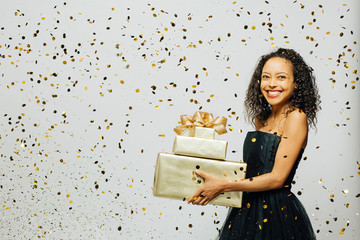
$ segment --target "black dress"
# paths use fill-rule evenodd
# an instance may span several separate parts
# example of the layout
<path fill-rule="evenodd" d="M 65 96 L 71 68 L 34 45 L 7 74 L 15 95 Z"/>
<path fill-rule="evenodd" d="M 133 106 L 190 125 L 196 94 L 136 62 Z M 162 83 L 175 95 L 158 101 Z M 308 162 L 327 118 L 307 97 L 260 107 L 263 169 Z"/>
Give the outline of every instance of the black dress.
<path fill-rule="evenodd" d="M 241 240 L 288 240 L 292 239 L 301 240 L 316 239 L 311 223 L 303 206 L 296 196 L 291 191 L 291 184 L 296 170 L 303 153 L 302 149 L 286 181 L 283 188 L 279 189 L 260 192 L 243 192 L 243 199 L 242 208 L 230 208 L 227 218 L 220 232 L 220 240 L 228 240 L 232 239 Z M 243 158 L 247 165 L 246 177 L 249 178 L 271 172 L 273 167 L 276 153 L 281 137 L 274 134 L 258 131 L 247 132 L 244 144 Z"/>

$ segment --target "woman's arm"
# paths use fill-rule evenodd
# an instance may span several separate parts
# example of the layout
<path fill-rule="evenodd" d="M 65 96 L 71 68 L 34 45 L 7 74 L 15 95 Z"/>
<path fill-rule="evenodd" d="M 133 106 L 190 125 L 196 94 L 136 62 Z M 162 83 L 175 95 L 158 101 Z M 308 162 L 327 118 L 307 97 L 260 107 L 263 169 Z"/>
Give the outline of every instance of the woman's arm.
<path fill-rule="evenodd" d="M 242 180 L 234 181 L 221 180 L 200 171 L 196 171 L 199 176 L 204 178 L 205 182 L 203 186 L 198 189 L 195 193 L 188 201 L 188 203 L 206 205 L 211 200 L 216 197 L 222 192 L 236 191 L 255 192 L 264 191 L 281 188 L 286 180 L 296 160 L 306 138 L 308 129 L 307 126 L 307 119 L 305 113 L 301 111 L 296 110 L 288 114 L 285 124 L 282 138 L 276 153 L 275 162 L 272 171 L 269 173 Z"/>

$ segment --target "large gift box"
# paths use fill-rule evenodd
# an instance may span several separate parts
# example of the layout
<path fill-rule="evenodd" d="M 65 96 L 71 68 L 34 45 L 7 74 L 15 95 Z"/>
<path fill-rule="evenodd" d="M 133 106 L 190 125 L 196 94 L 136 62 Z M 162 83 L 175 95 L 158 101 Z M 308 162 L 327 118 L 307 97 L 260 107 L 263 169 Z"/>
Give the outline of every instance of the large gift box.
<path fill-rule="evenodd" d="M 212 159 L 200 158 L 163 153 L 159 153 L 156 166 L 154 187 L 153 192 L 155 196 L 181 200 L 185 200 L 193 195 L 198 188 L 203 184 L 203 179 L 199 177 L 195 174 L 195 170 L 198 169 L 220 179 L 235 180 L 245 179 L 246 164 L 237 162 L 216 160 Z M 241 208 L 242 196 L 242 192 L 236 191 L 232 192 L 227 192 L 222 194 L 210 201 L 210 204 L 235 207 Z"/>
<path fill-rule="evenodd" d="M 246 168 L 246 163 L 225 160 L 227 147 L 227 141 L 219 140 L 214 139 L 215 133 L 221 134 L 226 133 L 226 118 L 220 117 L 213 119 L 212 114 L 204 112 L 196 112 L 194 116 L 184 115 L 181 116 L 181 125 L 174 129 L 178 136 L 176 136 L 173 148 L 173 154 L 169 153 L 159 153 L 158 156 L 156 166 L 153 191 L 154 196 L 163 197 L 173 199 L 185 200 L 193 195 L 198 188 L 202 185 L 204 180 L 195 174 L 195 170 L 198 169 L 220 179 L 235 180 L 240 180 L 245 178 Z M 210 204 L 235 207 L 241 207 L 242 197 L 242 192 L 237 191 L 222 193 L 211 201 Z M 189 136 L 182 136 L 182 135 L 189 130 Z"/>

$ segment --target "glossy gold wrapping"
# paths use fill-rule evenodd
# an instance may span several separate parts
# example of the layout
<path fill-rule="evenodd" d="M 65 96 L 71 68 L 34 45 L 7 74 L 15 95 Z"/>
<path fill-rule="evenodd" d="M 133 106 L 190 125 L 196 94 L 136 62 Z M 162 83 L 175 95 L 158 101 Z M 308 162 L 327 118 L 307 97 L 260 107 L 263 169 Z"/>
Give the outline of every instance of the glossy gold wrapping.
<path fill-rule="evenodd" d="M 192 137 L 202 138 L 213 139 L 215 138 L 215 130 L 214 128 L 198 127 L 193 127 L 189 129 L 189 136 Z"/>
<path fill-rule="evenodd" d="M 218 159 L 222 160 L 226 158 L 227 142 L 228 141 L 201 138 L 184 136 L 176 136 L 174 141 L 173 150 L 174 154 L 198 157 L 209 158 L 214 159 Z"/>
<path fill-rule="evenodd" d="M 185 201 L 187 198 L 192 196 L 195 192 L 203 183 L 203 179 L 195 174 L 195 170 L 198 169 L 221 179 L 234 180 L 240 180 L 245 178 L 246 167 L 246 163 L 208 159 L 202 158 L 183 156 L 166 153 L 159 153 L 157 159 L 153 191 L 154 196 L 181 200 Z M 242 192 L 226 192 L 213 199 L 209 204 L 225 206 L 236 207 L 240 208 L 242 201 Z"/>

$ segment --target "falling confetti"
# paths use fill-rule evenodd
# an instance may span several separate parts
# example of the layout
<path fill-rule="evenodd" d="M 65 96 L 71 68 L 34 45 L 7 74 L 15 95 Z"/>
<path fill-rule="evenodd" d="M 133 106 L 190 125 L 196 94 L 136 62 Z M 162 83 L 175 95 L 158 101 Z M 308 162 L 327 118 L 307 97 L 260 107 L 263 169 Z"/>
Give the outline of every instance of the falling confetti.
<path fill-rule="evenodd" d="M 152 198 L 154 152 L 167 149 L 172 142 L 172 120 L 187 109 L 210 111 L 228 116 L 229 159 L 242 160 L 241 140 L 251 126 L 244 120 L 242 103 L 253 66 L 260 55 L 279 47 L 298 49 L 314 69 L 322 98 L 323 109 L 318 121 L 318 134 L 309 130 L 309 142 L 297 173 L 298 178 L 293 186 L 294 193 L 305 202 L 318 238 L 336 238 L 353 239 L 360 234 L 357 227 L 359 212 L 357 207 L 360 194 L 358 190 L 359 165 L 355 151 L 358 141 L 358 101 L 353 97 L 359 89 L 359 50 L 355 0 L 333 4 L 291 1 L 280 8 L 270 1 L 256 3 L 235 1 L 219 6 L 219 2 L 207 3 L 209 7 L 189 9 L 183 6 L 174 7 L 162 1 L 156 3 L 136 3 L 126 0 L 123 6 L 112 0 L 105 6 L 89 3 L 84 6 L 74 2 L 41 4 L 35 2 L 32 9 L 12 1 L 3 6 L 0 30 L 0 86 L 2 107 L 0 141 L 0 153 L 2 164 L 0 191 L 3 198 L 2 233 L 4 239 L 22 238 L 31 239 L 39 238 L 60 239 L 66 235 L 70 238 L 109 239 L 138 239 L 148 235 L 158 239 L 171 239 L 175 235 L 182 239 L 188 239 L 198 236 L 214 240 L 226 216 L 227 209 L 206 207 L 199 210 L 188 206 Z M 270 223 L 270 219 L 264 219 L 257 224 L 261 230 Z M 180 221 L 173 221 L 175 214 Z M 263 209 L 271 207 L 264 203 Z"/>

